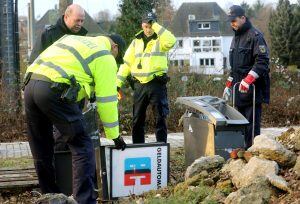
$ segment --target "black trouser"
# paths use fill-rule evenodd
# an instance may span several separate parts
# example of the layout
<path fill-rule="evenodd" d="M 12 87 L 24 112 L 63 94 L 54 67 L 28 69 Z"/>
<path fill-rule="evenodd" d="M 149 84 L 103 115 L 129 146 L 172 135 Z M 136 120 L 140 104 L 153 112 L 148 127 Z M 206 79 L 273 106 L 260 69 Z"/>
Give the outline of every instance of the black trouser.
<path fill-rule="evenodd" d="M 55 152 L 63 151 L 67 151 L 69 150 L 68 146 L 62 139 L 61 134 L 58 129 L 54 126 L 53 127 L 53 134 L 56 139 L 57 137 L 57 140 L 55 142 L 55 147 L 54 145 Z M 82 100 L 77 103 L 81 111 L 82 110 L 83 110 L 85 103 L 85 99 Z"/>
<path fill-rule="evenodd" d="M 252 105 L 250 106 L 241 106 L 243 107 L 237 106 L 238 111 L 249 121 L 249 123 L 246 127 L 245 134 L 245 148 L 247 149 L 252 146 L 252 137 L 253 119 L 253 107 Z M 254 136 L 260 135 L 261 119 L 262 108 L 261 104 L 256 104 L 255 109 L 255 121 L 254 132 Z"/>
<path fill-rule="evenodd" d="M 28 130 L 28 138 L 40 186 L 43 193 L 56 193 L 60 191 L 55 182 L 55 173 L 53 164 L 54 144 L 56 140 L 60 140 L 65 141 L 70 149 L 72 156 L 73 184 L 73 195 L 77 202 L 81 204 L 90 203 L 96 203 L 96 194 L 94 191 L 95 169 L 95 164 L 94 151 L 91 139 L 86 134 L 82 113 L 77 104 L 68 104 L 60 100 L 61 92 L 57 91 L 53 91 L 50 87 L 52 83 L 36 80 L 30 80 L 30 82 L 26 85 L 24 93 L 25 97 L 25 107 Z M 53 124 L 60 131 L 61 135 L 57 139 L 53 135 Z"/>
<path fill-rule="evenodd" d="M 132 133 L 133 143 L 145 143 L 145 131 L 144 133 L 145 123 L 146 111 L 149 104 L 152 105 L 155 117 L 156 123 L 156 129 L 155 133 L 157 142 L 167 142 L 167 132 L 166 117 L 169 112 L 167 96 L 167 89 L 165 83 L 159 82 L 155 80 L 155 79 L 145 84 L 143 84 L 136 82 L 134 86 L 135 90 L 134 91 L 133 118 L 133 126 Z"/>

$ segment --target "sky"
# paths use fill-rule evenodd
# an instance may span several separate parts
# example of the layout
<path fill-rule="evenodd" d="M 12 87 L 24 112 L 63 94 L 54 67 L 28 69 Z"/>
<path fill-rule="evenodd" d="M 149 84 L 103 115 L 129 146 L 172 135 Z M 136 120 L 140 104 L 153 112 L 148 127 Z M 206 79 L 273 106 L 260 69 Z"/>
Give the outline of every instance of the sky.
<path fill-rule="evenodd" d="M 118 5 L 121 0 L 73 0 L 73 3 L 76 3 L 80 5 L 93 17 L 101 10 L 109 10 L 112 15 L 116 15 L 119 13 L 118 9 Z M 171 0 L 175 8 L 178 9 L 183 2 L 217 2 L 220 6 L 222 8 L 226 11 L 231 5 L 236 4 L 241 4 L 244 0 L 190 0 Z M 45 14 L 48 9 L 53 9 L 56 3 L 57 5 L 60 0 L 35 0 L 35 15 L 37 19 L 41 18 Z M 19 0 L 19 15 L 28 16 L 28 4 L 31 0 Z M 279 0 L 260 0 L 265 4 L 271 3 L 276 4 Z M 245 0 L 248 4 L 253 4 L 257 0 Z M 290 0 L 291 3 L 296 3 L 298 0 Z"/>

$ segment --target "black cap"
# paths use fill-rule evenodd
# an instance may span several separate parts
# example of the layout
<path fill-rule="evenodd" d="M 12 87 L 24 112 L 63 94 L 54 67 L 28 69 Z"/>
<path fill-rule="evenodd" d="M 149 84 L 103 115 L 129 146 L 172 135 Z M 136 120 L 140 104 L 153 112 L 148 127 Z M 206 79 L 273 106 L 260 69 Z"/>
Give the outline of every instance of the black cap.
<path fill-rule="evenodd" d="M 245 16 L 245 12 L 243 8 L 241 6 L 237 5 L 234 5 L 229 8 L 230 10 L 228 14 L 228 20 L 231 21 L 235 19 L 236 17 Z"/>
<path fill-rule="evenodd" d="M 142 22 L 145 23 L 149 23 L 149 21 L 154 21 L 152 20 L 156 21 L 157 17 L 158 16 L 154 15 L 156 14 L 150 11 L 147 11 L 147 13 L 146 11 L 142 17 Z"/>
<path fill-rule="evenodd" d="M 108 36 L 114 43 L 118 45 L 118 57 L 117 55 L 116 60 L 118 64 L 122 64 L 124 63 L 123 60 L 123 56 L 125 52 L 126 44 L 125 40 L 120 35 L 116 34 L 112 34 Z"/>

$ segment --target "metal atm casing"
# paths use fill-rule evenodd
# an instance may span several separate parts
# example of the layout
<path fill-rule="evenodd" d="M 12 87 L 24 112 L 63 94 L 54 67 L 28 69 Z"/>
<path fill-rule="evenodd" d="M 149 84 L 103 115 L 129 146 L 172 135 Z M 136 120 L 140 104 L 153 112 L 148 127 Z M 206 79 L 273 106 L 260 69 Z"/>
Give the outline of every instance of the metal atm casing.
<path fill-rule="evenodd" d="M 203 156 L 219 155 L 227 159 L 229 158 L 229 154 L 232 149 L 240 148 L 244 148 L 244 140 L 245 126 L 249 123 L 247 119 L 235 109 L 227 104 L 223 99 L 211 96 L 198 96 L 194 97 L 181 97 L 177 98 L 176 102 L 184 105 L 188 108 L 183 116 L 184 136 L 185 159 L 185 163 L 188 167 L 195 160 Z"/>

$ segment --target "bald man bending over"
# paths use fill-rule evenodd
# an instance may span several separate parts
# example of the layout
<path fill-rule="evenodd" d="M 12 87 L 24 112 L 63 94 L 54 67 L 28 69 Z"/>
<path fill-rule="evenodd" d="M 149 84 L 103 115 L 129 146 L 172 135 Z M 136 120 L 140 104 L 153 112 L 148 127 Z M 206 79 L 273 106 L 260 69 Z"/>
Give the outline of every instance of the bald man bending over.
<path fill-rule="evenodd" d="M 82 26 L 84 22 L 85 18 L 85 12 L 83 8 L 79 5 L 77 4 L 72 4 L 67 7 L 67 8 L 64 15 L 58 19 L 56 25 L 52 25 L 46 28 L 41 35 L 41 38 L 37 40 L 30 56 L 29 63 L 30 64 L 47 48 L 64 35 L 66 34 L 75 35 L 79 35 L 84 36 L 86 35 L 88 31 L 83 27 Z"/>

